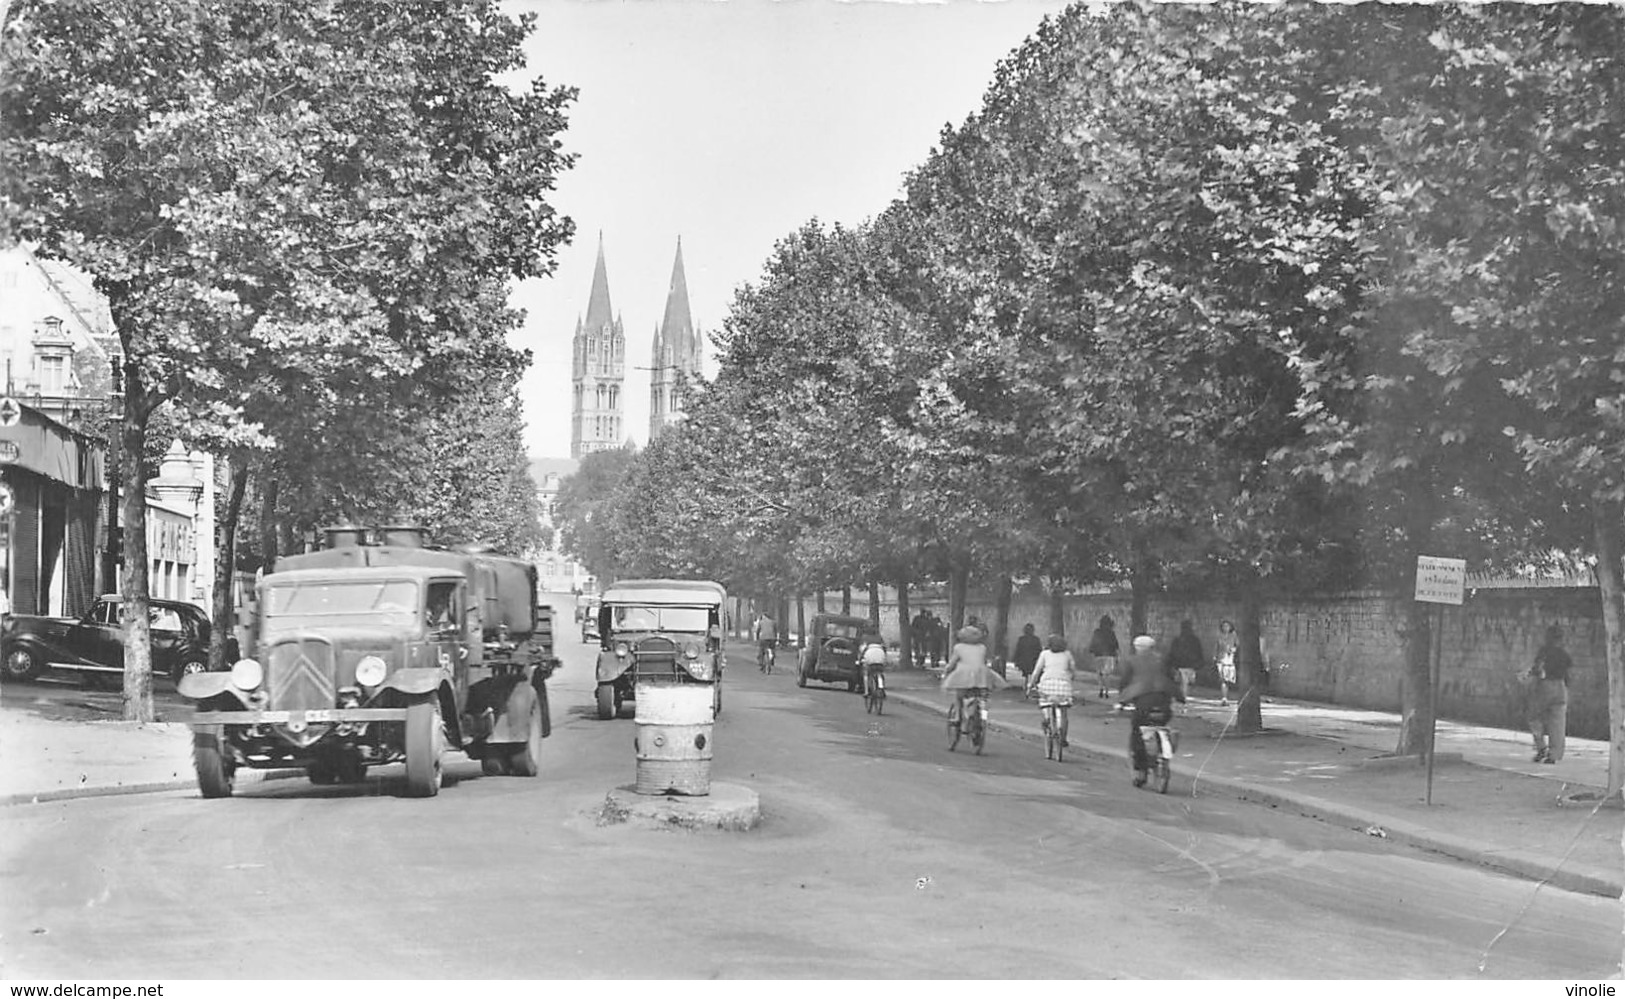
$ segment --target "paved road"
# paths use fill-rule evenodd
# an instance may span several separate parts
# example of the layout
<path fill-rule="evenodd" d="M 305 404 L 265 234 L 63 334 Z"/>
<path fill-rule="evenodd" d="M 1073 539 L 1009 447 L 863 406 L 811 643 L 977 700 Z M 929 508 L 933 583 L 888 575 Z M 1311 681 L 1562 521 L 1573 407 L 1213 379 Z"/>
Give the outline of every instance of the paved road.
<path fill-rule="evenodd" d="M 266 782 L 227 802 L 176 792 L 0 809 L 0 954 L 7 977 L 392 977 L 1303 977 L 1593 977 L 1619 972 L 1621 915 L 1617 901 L 1550 890 L 1249 804 L 1135 792 L 1121 769 L 1082 762 L 1046 763 L 1040 747 L 995 734 L 984 757 L 946 752 L 938 720 L 915 710 L 866 717 L 859 699 L 836 688 L 798 690 L 789 674 L 729 671 L 714 777 L 758 790 L 765 820 L 754 833 L 685 833 L 596 824 L 605 792 L 632 779 L 632 721 L 597 722 L 590 713 L 590 649 L 570 643 L 554 687 L 556 726 L 539 779 L 487 778 L 462 759 L 438 799 L 397 798 L 389 767 L 362 788 L 316 788 L 303 781 Z"/>

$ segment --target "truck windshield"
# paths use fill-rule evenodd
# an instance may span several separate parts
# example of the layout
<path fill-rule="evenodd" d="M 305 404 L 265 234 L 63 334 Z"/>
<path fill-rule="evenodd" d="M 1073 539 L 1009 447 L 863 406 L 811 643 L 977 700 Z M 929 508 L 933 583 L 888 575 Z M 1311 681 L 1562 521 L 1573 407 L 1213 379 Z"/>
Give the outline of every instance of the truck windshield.
<path fill-rule="evenodd" d="M 344 582 L 311 582 L 269 587 L 267 594 L 267 615 L 278 617 L 365 615 L 389 612 L 413 612 L 417 606 L 418 583 L 410 581 L 348 581 Z"/>
<path fill-rule="evenodd" d="M 628 606 L 615 606 L 613 610 L 613 627 L 615 631 L 660 631 L 706 633 L 709 627 L 709 608 Z"/>

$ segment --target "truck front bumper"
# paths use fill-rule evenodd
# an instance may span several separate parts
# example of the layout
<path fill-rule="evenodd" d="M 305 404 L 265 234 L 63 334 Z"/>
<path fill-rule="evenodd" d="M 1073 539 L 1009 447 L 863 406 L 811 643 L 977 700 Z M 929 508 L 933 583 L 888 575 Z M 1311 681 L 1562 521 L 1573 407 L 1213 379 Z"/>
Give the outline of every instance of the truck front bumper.
<path fill-rule="evenodd" d="M 199 711 L 190 720 L 192 725 L 238 725 L 345 722 L 405 722 L 408 709 L 402 708 L 355 708 L 288 710 Z"/>

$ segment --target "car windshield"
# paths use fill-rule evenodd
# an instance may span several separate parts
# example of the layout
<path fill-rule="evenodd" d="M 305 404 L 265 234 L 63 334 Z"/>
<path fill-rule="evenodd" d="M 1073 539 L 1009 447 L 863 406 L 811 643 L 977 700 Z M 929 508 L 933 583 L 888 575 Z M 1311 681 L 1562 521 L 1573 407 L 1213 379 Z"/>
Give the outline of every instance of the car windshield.
<path fill-rule="evenodd" d="M 658 606 L 614 606 L 613 611 L 613 628 L 617 631 L 646 631 L 706 633 L 709 626 L 709 610 L 705 608 Z"/>
<path fill-rule="evenodd" d="M 301 617 L 360 616 L 392 612 L 411 612 L 417 608 L 418 583 L 410 581 L 379 580 L 375 581 L 313 582 L 270 586 L 267 592 L 267 615 L 280 618 Z"/>

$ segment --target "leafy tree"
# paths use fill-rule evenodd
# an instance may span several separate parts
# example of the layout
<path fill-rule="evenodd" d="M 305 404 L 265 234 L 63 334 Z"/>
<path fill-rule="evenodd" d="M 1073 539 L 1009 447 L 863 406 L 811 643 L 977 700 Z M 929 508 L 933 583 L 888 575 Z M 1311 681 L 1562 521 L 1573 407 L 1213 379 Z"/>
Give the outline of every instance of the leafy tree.
<path fill-rule="evenodd" d="M 617 448 L 583 455 L 576 472 L 562 479 L 555 503 L 555 519 L 559 529 L 561 549 L 600 579 L 613 580 L 621 574 L 614 555 L 615 537 L 608 520 L 609 502 L 627 475 L 636 454 L 633 448 Z"/>
<path fill-rule="evenodd" d="M 570 227 L 543 200 L 556 174 L 570 163 L 556 143 L 569 93 L 536 83 L 517 95 L 496 83 L 495 76 L 521 64 L 526 20 L 512 21 L 490 3 L 474 0 L 431 11 L 363 0 L 292 9 L 274 3 L 150 4 L 14 3 L 4 39 L 4 226 L 90 273 L 109 303 L 125 356 L 122 452 L 140 455 L 150 415 L 167 400 L 178 407 L 197 437 L 237 454 L 310 433 L 307 412 L 333 417 L 341 406 L 287 407 L 290 388 L 339 403 L 347 386 L 433 393 L 454 387 L 461 372 L 511 372 L 521 359 L 503 344 L 491 305 L 496 282 L 544 272 Z M 123 484 L 128 550 L 126 714 L 150 718 L 142 466 L 126 459 Z M 335 419 L 320 420 L 333 440 Z M 276 414 L 296 419 L 271 427 Z"/>

